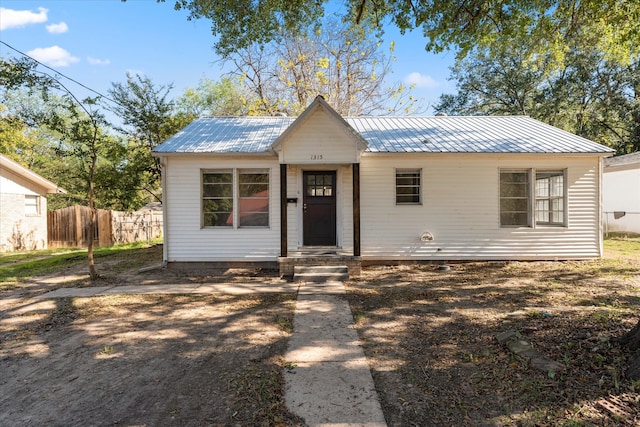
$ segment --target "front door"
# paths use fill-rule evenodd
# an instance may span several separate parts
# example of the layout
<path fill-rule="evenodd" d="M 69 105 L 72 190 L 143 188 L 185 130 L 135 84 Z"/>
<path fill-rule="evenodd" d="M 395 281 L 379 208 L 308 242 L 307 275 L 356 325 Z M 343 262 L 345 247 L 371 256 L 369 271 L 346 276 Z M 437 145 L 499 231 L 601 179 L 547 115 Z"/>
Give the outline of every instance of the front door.
<path fill-rule="evenodd" d="M 303 245 L 308 246 L 336 246 L 336 171 L 303 171 Z"/>

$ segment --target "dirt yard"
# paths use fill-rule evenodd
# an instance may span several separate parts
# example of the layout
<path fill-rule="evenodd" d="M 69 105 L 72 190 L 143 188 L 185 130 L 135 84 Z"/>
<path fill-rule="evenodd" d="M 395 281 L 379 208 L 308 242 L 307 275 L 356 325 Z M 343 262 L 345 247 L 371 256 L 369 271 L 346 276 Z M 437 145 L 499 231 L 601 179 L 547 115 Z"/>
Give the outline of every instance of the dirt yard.
<path fill-rule="evenodd" d="M 624 378 L 624 369 L 631 355 L 608 341 L 630 329 L 639 320 L 640 268 L 637 253 L 620 260 L 549 263 L 455 263 L 446 272 L 433 265 L 365 268 L 361 277 L 347 283 L 348 296 L 389 426 L 599 426 L 636 425 L 640 420 L 640 385 Z M 291 330 L 295 294 L 242 296 L 180 295 L 115 296 L 42 300 L 32 297 L 59 287 L 231 281 L 281 282 L 273 271 L 233 270 L 203 273 L 157 270 L 138 273 L 138 267 L 160 262 L 161 245 L 98 260 L 98 267 L 104 278 L 93 284 L 84 277 L 83 267 L 74 264 L 56 274 L 22 280 L 0 289 L 0 425 L 43 426 L 95 425 L 156 426 L 294 426 L 303 424 L 286 410 L 283 400 L 283 356 Z M 541 353 L 564 366 L 559 371 L 537 371 L 496 341 L 497 334 L 511 329 Z"/>

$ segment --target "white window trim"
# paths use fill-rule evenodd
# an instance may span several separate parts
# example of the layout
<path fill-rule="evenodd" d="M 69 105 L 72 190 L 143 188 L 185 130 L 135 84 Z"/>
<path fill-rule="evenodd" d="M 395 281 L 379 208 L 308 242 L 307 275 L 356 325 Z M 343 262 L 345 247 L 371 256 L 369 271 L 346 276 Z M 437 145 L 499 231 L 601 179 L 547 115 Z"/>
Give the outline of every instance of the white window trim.
<path fill-rule="evenodd" d="M 231 168 L 209 169 L 201 169 L 200 174 L 200 229 L 226 230 L 253 229 L 271 229 L 272 214 L 271 210 L 272 192 L 272 172 L 270 168 L 247 168 Z M 239 176 L 241 172 L 268 173 L 268 178 L 269 197 L 268 199 L 268 222 L 267 226 L 239 226 L 239 206 L 240 202 L 239 181 Z M 204 225 L 204 208 L 203 204 L 204 196 L 204 175 L 208 173 L 232 173 L 232 195 L 233 209 L 232 207 L 233 223 L 231 226 L 212 226 Z"/>
<path fill-rule="evenodd" d="M 423 177 L 422 168 L 395 168 L 393 177 L 394 181 L 394 204 L 397 206 L 421 206 L 423 203 Z M 398 195 L 397 188 L 398 190 L 397 179 L 398 172 L 403 173 L 416 172 L 419 174 L 419 178 L 420 182 L 418 186 L 418 192 L 419 202 L 398 202 L 397 199 Z"/>
<path fill-rule="evenodd" d="M 568 227 L 568 192 L 567 177 L 568 173 L 566 168 L 500 168 L 498 171 L 498 222 L 499 228 L 509 229 L 518 228 L 564 228 Z M 528 173 L 529 187 L 529 192 L 528 197 L 529 201 L 528 212 L 528 225 L 502 225 L 500 221 L 500 216 L 501 212 L 500 205 L 500 175 L 504 172 L 513 172 Z M 536 220 L 536 172 L 562 172 L 563 176 L 563 221 L 560 223 L 538 223 Z"/>
<path fill-rule="evenodd" d="M 30 217 L 37 217 L 41 216 L 42 212 L 41 211 L 41 203 L 40 196 L 38 195 L 25 195 L 24 204 L 25 212 L 25 216 Z M 30 208 L 34 206 L 33 204 L 27 204 L 27 200 L 31 200 L 35 201 L 35 212 L 30 212 L 26 209 L 29 207 Z"/>

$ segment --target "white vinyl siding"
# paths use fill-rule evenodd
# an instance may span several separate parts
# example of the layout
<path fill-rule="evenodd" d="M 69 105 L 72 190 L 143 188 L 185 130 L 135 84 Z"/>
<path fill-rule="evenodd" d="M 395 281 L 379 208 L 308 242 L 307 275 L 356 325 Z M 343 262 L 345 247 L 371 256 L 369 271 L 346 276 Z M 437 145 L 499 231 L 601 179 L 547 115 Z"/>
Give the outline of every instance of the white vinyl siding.
<path fill-rule="evenodd" d="M 557 156 L 529 155 L 413 154 L 363 155 L 361 167 L 361 235 L 363 259 L 445 260 L 458 259 L 580 259 L 600 256 L 601 250 L 599 199 L 600 159 L 596 156 Z M 526 170 L 531 169 L 545 171 L 564 170 L 566 193 L 565 227 L 500 227 L 499 170 Z M 423 205 L 411 210 L 403 209 L 393 203 L 394 175 L 397 168 L 422 168 L 422 181 L 430 184 L 423 189 Z M 434 241 L 422 242 L 419 236 L 424 232 L 433 233 Z"/>
<path fill-rule="evenodd" d="M 294 129 L 283 142 L 279 150 L 281 163 L 287 164 L 312 165 L 333 164 L 351 164 L 358 161 L 357 138 L 343 126 L 336 126 L 336 120 L 323 110 L 317 110 L 309 115 L 303 125 Z"/>
<path fill-rule="evenodd" d="M 640 164 L 623 169 L 605 170 L 603 177 L 603 196 L 604 226 L 606 232 L 627 232 L 640 233 Z"/>
<path fill-rule="evenodd" d="M 278 226 L 264 227 L 202 227 L 202 174 L 206 171 L 247 171 L 251 170 L 268 171 L 270 179 L 270 188 L 279 188 L 279 165 L 276 157 L 249 159 L 245 158 L 219 157 L 201 155 L 197 157 L 165 157 L 165 198 L 169 201 L 166 206 L 166 228 L 165 243 L 167 247 L 166 257 L 168 262 L 248 261 L 276 261 L 279 254 L 280 242 L 280 231 Z M 269 198 L 268 205 L 269 221 L 272 226 L 280 223 L 279 193 L 272 193 Z"/>

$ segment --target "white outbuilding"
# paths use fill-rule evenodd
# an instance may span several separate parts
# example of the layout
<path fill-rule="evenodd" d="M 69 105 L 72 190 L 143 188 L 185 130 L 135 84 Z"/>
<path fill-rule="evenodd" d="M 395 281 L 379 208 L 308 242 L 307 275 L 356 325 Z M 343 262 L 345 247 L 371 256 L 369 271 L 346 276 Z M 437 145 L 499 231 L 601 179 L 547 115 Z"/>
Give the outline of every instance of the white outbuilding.
<path fill-rule="evenodd" d="M 341 117 L 322 97 L 317 97 L 299 117 L 200 117 L 154 150 L 163 167 L 165 263 L 279 263 L 285 273 L 294 260 L 324 256 L 342 257 L 358 267 L 360 263 L 414 261 L 587 259 L 602 256 L 601 184 L 603 158 L 613 154 L 609 148 L 524 116 Z"/>
<path fill-rule="evenodd" d="M 640 233 L 640 152 L 608 158 L 604 160 L 603 179 L 603 217 L 605 232 Z"/>

